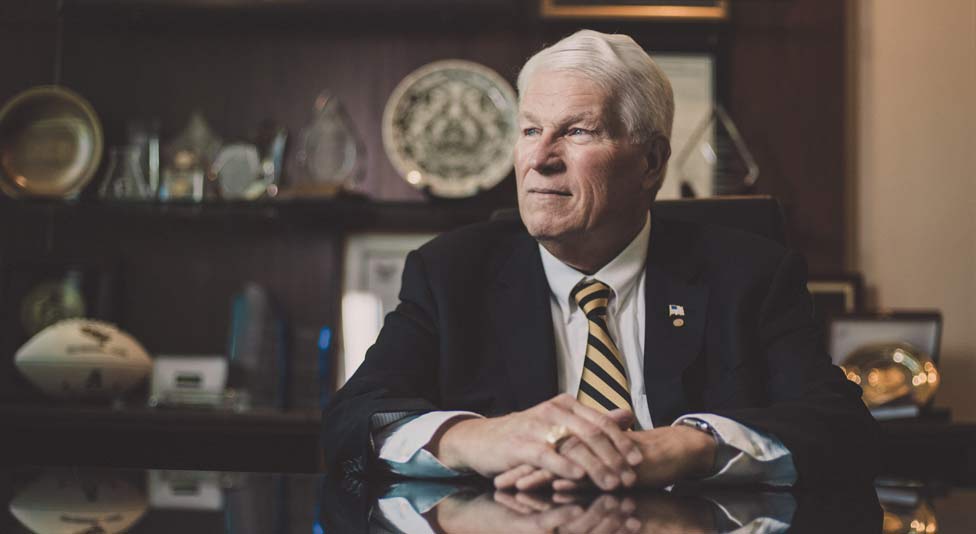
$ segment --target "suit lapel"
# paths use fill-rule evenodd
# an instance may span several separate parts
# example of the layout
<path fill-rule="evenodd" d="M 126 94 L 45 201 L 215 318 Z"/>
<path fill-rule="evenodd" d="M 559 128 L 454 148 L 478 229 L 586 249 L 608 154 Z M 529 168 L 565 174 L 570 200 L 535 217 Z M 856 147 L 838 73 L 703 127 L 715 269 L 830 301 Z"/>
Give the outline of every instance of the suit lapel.
<path fill-rule="evenodd" d="M 695 236 L 681 227 L 654 217 L 646 268 L 644 365 L 645 389 L 654 427 L 666 426 L 687 410 L 690 392 L 686 391 L 685 372 L 701 353 L 704 333 L 708 300 L 708 288 L 696 280 L 701 268 L 700 261 L 690 249 Z M 671 305 L 681 306 L 684 311 L 683 326 L 676 326 L 668 311 Z"/>
<path fill-rule="evenodd" d="M 504 361 L 515 398 L 516 410 L 527 409 L 556 395 L 557 389 L 555 350 L 548 283 L 546 279 L 536 241 L 526 234 L 518 238 L 511 256 L 503 266 L 490 294 L 493 326 L 491 330 L 499 355 Z"/>

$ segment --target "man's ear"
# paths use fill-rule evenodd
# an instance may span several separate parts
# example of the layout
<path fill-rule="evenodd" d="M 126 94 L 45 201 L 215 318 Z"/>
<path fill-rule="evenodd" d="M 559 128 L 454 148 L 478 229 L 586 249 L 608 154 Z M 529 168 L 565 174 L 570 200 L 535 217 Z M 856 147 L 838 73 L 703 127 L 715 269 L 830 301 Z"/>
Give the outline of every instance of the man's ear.
<path fill-rule="evenodd" d="M 642 179 L 642 189 L 646 191 L 657 190 L 664 179 L 667 167 L 671 154 L 671 148 L 669 139 L 663 135 L 657 134 L 645 145 L 645 153 L 646 169 Z"/>

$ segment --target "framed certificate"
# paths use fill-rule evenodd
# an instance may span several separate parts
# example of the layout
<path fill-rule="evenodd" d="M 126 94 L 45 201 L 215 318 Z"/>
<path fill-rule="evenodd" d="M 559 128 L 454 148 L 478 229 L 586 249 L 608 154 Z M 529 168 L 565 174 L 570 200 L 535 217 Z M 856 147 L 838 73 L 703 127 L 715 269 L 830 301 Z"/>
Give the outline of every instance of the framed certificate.
<path fill-rule="evenodd" d="M 861 311 L 863 303 L 863 281 L 859 273 L 848 273 L 830 276 L 811 277 L 808 281 L 807 287 L 813 298 L 815 305 L 824 317 L 842 314 L 849 314 Z"/>
<path fill-rule="evenodd" d="M 383 315 L 394 310 L 399 302 L 399 294 L 401 278 L 407 254 L 433 238 L 437 234 L 417 233 L 398 234 L 390 233 L 365 233 L 349 235 L 346 239 L 343 280 L 343 291 L 345 295 L 351 292 L 367 292 L 376 296 L 382 304 Z"/>
<path fill-rule="evenodd" d="M 341 355 L 336 364 L 337 387 L 341 386 L 353 373 L 363 361 L 369 348 L 375 341 L 382 326 L 385 315 L 394 310 L 398 304 L 401 279 L 407 255 L 434 237 L 435 234 L 414 233 L 404 234 L 382 233 L 364 233 L 347 236 L 344 254 L 343 293 L 341 308 Z"/>
<path fill-rule="evenodd" d="M 667 175 L 658 194 L 657 199 L 674 199 L 681 198 L 681 187 L 685 177 L 681 174 L 685 169 L 680 168 L 675 160 L 677 155 L 682 153 L 703 121 L 711 117 L 716 96 L 716 59 L 711 53 L 653 53 L 652 58 L 665 73 L 672 85 L 675 102 L 675 112 L 671 134 L 672 162 L 668 167 Z M 688 173 L 689 185 L 698 197 L 709 197 L 714 195 L 715 189 L 714 179 L 706 172 Z M 696 180 L 690 179 L 692 175 L 703 179 Z"/>
<path fill-rule="evenodd" d="M 723 20 L 728 18 L 728 0 L 559 0 L 541 0 L 541 13 L 544 18 L 601 18 L 634 19 L 693 20 Z"/>

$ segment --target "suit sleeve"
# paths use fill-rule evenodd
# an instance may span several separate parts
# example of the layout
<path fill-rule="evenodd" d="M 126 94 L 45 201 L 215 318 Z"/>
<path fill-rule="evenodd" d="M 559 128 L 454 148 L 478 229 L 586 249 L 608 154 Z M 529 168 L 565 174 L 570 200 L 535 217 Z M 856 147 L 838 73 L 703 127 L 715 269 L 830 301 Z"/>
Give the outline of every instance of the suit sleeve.
<path fill-rule="evenodd" d="M 376 342 L 368 351 L 362 365 L 335 396 L 323 414 L 322 444 L 327 469 L 332 472 L 368 471 L 375 467 L 376 455 L 373 450 L 371 434 L 406 417 L 414 416 L 437 409 L 438 334 L 436 320 L 436 308 L 420 253 L 414 251 L 409 254 L 405 264 L 398 307 L 387 316 Z"/>
<path fill-rule="evenodd" d="M 862 402 L 860 388 L 846 379 L 840 369 L 832 364 L 813 316 L 812 300 L 806 288 L 806 267 L 800 256 L 788 251 L 781 261 L 763 298 L 758 319 L 759 344 L 764 362 L 769 405 L 765 407 L 719 410 L 714 413 L 740 422 L 747 426 L 778 438 L 790 451 L 798 476 L 797 485 L 806 486 L 858 480 L 868 481 L 878 474 L 880 429 Z"/>

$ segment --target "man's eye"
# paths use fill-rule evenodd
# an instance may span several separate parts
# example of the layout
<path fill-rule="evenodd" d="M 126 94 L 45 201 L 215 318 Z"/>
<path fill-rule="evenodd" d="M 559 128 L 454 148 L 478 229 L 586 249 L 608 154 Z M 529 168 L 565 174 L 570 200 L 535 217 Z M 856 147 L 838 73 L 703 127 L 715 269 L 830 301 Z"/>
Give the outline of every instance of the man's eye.
<path fill-rule="evenodd" d="M 538 135 L 539 133 L 539 129 L 534 127 L 529 127 L 531 128 L 524 128 L 521 133 L 525 136 Z"/>
<path fill-rule="evenodd" d="M 581 128 L 576 127 L 574 128 L 570 128 L 568 132 L 568 135 L 572 136 L 585 135 L 589 134 L 590 132 L 591 131 Z"/>

